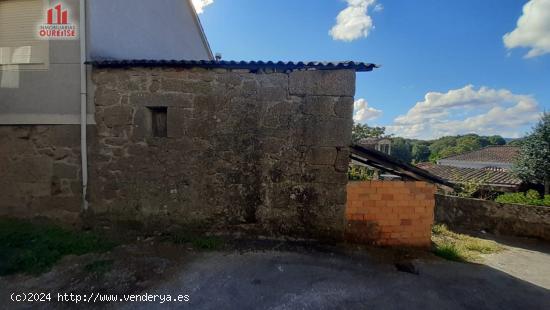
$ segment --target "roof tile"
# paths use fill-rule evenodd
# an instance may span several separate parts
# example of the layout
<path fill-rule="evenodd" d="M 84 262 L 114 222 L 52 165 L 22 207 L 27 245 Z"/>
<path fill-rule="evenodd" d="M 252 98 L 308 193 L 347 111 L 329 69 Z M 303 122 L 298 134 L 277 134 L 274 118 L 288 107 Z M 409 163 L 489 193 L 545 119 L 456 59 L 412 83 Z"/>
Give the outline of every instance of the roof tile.
<path fill-rule="evenodd" d="M 290 61 L 286 62 L 280 61 L 276 62 L 270 61 L 223 61 L 209 60 L 144 60 L 93 60 L 86 63 L 99 67 L 134 67 L 138 66 L 143 67 L 193 67 L 216 68 L 241 69 L 254 69 L 269 68 L 285 70 L 314 69 L 325 70 L 352 69 L 358 72 L 370 71 L 380 66 L 370 63 L 349 61 L 327 62 L 319 62 L 315 61 L 309 62 L 296 62 Z"/>
<path fill-rule="evenodd" d="M 509 146 L 490 146 L 473 151 L 443 158 L 441 160 L 455 160 L 459 161 L 480 162 L 494 162 L 509 163 L 513 163 L 515 159 L 519 153 L 519 147 Z"/>
<path fill-rule="evenodd" d="M 486 184 L 503 185 L 518 185 L 522 183 L 522 181 L 511 173 L 512 172 L 501 170 L 487 169 L 464 168 L 442 165 L 438 165 L 431 163 L 420 163 L 416 166 L 453 183 L 472 182 L 478 182 Z"/>

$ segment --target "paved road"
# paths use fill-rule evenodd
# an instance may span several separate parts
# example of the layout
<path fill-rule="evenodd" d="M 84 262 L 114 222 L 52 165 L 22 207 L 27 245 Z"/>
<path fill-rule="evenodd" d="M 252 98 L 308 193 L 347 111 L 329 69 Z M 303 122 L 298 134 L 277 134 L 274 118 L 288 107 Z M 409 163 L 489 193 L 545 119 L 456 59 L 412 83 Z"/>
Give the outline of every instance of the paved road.
<path fill-rule="evenodd" d="M 497 254 L 491 255 L 484 257 L 484 264 L 513 276 L 527 281 L 550 290 L 550 243 L 547 243 L 531 239 L 521 238 L 511 238 L 501 237 L 497 238 L 493 237 L 494 240 L 500 243 L 504 246 L 505 250 Z"/>
<path fill-rule="evenodd" d="M 397 271 L 394 265 L 371 262 L 365 258 L 353 258 L 324 253 L 266 252 L 234 253 L 202 253 L 167 281 L 149 291 L 165 294 L 190 294 L 190 303 L 175 303 L 159 305 L 153 304 L 127 304 L 127 309 L 172 308 L 209 309 L 550 309 L 550 291 L 542 287 L 520 280 L 500 271 L 484 265 L 457 263 L 440 260 L 414 260 L 420 275 Z"/>

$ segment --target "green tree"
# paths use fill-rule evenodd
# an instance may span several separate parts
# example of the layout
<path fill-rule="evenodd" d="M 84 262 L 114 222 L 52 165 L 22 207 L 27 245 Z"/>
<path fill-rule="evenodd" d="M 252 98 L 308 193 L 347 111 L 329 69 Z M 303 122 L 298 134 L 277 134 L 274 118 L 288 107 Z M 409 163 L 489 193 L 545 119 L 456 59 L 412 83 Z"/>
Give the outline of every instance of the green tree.
<path fill-rule="evenodd" d="M 505 145 L 505 140 L 501 137 L 496 135 L 494 136 L 480 136 L 476 134 L 466 134 L 468 135 L 450 136 L 442 137 L 431 142 L 430 147 L 429 145 L 430 151 L 429 160 L 433 162 L 437 161 L 438 159 L 463 153 L 476 150 L 491 145 Z"/>
<path fill-rule="evenodd" d="M 452 156 L 463 153 L 467 151 L 466 149 L 458 146 L 454 146 L 452 147 L 448 147 L 444 149 L 441 150 L 438 154 L 438 159 L 444 158 Z"/>
<path fill-rule="evenodd" d="M 455 147 L 457 138 L 456 136 L 445 136 L 433 141 L 430 146 L 430 150 L 431 154 L 430 157 L 430 161 L 436 162 L 441 156 L 439 153 L 446 148 Z"/>
<path fill-rule="evenodd" d="M 412 149 L 412 156 L 413 160 L 417 163 L 422 162 L 424 162 L 428 160 L 430 156 L 430 150 L 428 145 L 422 144 L 417 142 L 413 144 Z"/>
<path fill-rule="evenodd" d="M 545 112 L 537 125 L 533 128 L 533 132 L 525 138 L 520 150 L 520 154 L 514 166 L 514 172 L 523 180 L 527 182 L 534 183 L 544 184 L 545 194 L 550 194 L 550 113 Z"/>
<path fill-rule="evenodd" d="M 391 150 L 391 155 L 407 163 L 409 163 L 412 161 L 411 146 L 407 140 L 403 138 L 394 138 L 392 139 Z"/>
<path fill-rule="evenodd" d="M 481 139 L 480 136 L 473 134 L 469 134 L 471 135 L 467 135 L 459 137 L 456 142 L 456 147 L 457 147 L 456 151 L 458 152 L 457 154 L 475 150 L 479 149 L 488 144 L 488 140 L 486 140 L 484 144 Z"/>
<path fill-rule="evenodd" d="M 505 145 L 506 143 L 505 139 L 502 137 L 498 135 L 496 135 L 488 137 L 489 143 L 491 145 Z"/>
<path fill-rule="evenodd" d="M 355 123 L 352 129 L 352 142 L 357 143 L 359 140 L 367 138 L 377 138 L 386 137 L 385 131 L 385 127 L 370 127 L 366 124 L 362 125 L 364 124 Z"/>
<path fill-rule="evenodd" d="M 520 147 L 523 143 L 525 139 L 526 138 L 518 138 L 520 139 L 515 139 L 507 143 L 507 145 L 512 146 L 516 146 Z"/>

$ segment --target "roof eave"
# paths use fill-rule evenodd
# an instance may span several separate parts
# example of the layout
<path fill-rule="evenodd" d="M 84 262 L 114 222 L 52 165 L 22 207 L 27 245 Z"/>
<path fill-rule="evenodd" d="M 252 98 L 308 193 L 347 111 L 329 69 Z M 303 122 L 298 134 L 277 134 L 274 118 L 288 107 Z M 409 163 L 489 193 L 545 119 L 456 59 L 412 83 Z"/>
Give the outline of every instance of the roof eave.
<path fill-rule="evenodd" d="M 294 62 L 290 61 L 286 62 L 280 61 L 226 61 L 204 60 L 159 60 L 137 59 L 129 60 L 93 60 L 86 63 L 98 67 L 109 67 L 113 68 L 134 67 L 176 67 L 191 68 L 195 67 L 210 68 L 243 69 L 255 70 L 264 69 L 287 70 L 353 70 L 357 72 L 367 72 L 379 67 L 375 64 L 369 63 L 349 61 L 335 62 Z"/>

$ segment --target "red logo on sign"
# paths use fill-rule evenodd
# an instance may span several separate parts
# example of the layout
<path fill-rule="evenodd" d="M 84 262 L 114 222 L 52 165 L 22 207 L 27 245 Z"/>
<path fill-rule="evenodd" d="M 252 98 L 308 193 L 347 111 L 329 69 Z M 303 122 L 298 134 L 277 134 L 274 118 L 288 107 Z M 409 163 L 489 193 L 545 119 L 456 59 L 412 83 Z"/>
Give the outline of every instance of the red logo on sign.
<path fill-rule="evenodd" d="M 52 8 L 47 11 L 47 24 L 54 24 L 53 20 L 54 10 L 55 9 L 57 20 L 56 24 L 67 24 L 68 22 L 68 11 L 66 10 L 62 11 L 62 6 L 63 5 L 59 4 Z"/>
<path fill-rule="evenodd" d="M 70 9 L 61 3 L 59 3 L 51 8 L 47 9 L 46 14 L 46 23 L 39 25 L 38 33 L 38 37 L 44 39 L 64 40 L 69 39 L 77 39 L 77 28 L 75 24 L 71 23 L 70 18 Z"/>

